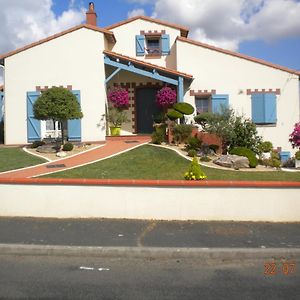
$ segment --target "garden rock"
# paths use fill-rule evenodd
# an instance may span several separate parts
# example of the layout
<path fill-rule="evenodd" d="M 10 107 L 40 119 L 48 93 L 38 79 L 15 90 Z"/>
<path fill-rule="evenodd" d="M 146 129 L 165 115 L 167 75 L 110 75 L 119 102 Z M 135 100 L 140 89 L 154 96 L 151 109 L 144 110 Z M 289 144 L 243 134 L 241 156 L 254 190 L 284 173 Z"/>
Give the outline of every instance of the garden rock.
<path fill-rule="evenodd" d="M 42 145 L 44 146 L 40 146 L 36 148 L 36 151 L 42 153 L 56 153 L 57 151 L 57 147 L 56 147 L 52 145 Z"/>
<path fill-rule="evenodd" d="M 66 157 L 67 155 L 67 153 L 62 151 L 58 152 L 57 152 L 56 156 L 59 157 Z"/>
<path fill-rule="evenodd" d="M 215 164 L 225 167 L 236 169 L 245 168 L 249 168 L 249 161 L 247 157 L 240 156 L 236 155 L 222 155 L 222 156 L 215 160 L 214 161 Z"/>

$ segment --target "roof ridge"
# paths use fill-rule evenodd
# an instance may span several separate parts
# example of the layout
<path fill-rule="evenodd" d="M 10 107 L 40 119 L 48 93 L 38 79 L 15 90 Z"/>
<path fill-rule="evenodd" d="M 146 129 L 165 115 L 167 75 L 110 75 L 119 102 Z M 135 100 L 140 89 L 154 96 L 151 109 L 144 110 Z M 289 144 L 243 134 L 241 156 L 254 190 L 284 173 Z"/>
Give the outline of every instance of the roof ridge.
<path fill-rule="evenodd" d="M 105 54 L 114 56 L 123 59 L 121 58 L 125 59 L 130 60 L 135 63 L 150 67 L 163 71 L 172 73 L 175 75 L 181 75 L 187 78 L 193 78 L 193 75 L 192 75 L 169 68 L 157 65 L 140 60 L 137 59 L 129 56 L 123 55 L 119 53 L 107 50 L 104 50 L 103 53 Z"/>
<path fill-rule="evenodd" d="M 186 37 L 188 36 L 189 28 L 184 26 L 178 25 L 177 24 L 165 21 L 159 19 L 141 15 L 140 15 L 121 21 L 105 27 L 105 29 L 109 30 L 120 26 L 134 21 L 138 19 L 142 19 L 148 21 L 153 22 L 171 27 L 175 28 L 180 29 L 181 33 L 182 36 Z"/>
<path fill-rule="evenodd" d="M 215 46 L 201 42 L 189 38 L 183 37 L 177 37 L 177 40 L 190 43 L 194 45 L 203 47 L 226 54 L 241 58 L 247 60 L 261 64 L 270 67 L 283 71 L 294 74 L 300 76 L 300 71 L 299 71 L 286 67 L 266 61 L 262 59 L 257 58 L 237 52 L 229 50 L 228 50 Z"/>
<path fill-rule="evenodd" d="M 115 41 L 114 33 L 104 28 L 87 24 L 81 24 L 70 28 L 63 31 L 44 38 L 35 42 L 32 43 L 19 48 L 1 55 L 0 53 L 0 60 L 9 57 L 26 50 L 32 48 L 36 46 L 44 43 L 62 36 L 80 29 L 84 28 L 104 33 L 105 34 L 110 35 Z"/>

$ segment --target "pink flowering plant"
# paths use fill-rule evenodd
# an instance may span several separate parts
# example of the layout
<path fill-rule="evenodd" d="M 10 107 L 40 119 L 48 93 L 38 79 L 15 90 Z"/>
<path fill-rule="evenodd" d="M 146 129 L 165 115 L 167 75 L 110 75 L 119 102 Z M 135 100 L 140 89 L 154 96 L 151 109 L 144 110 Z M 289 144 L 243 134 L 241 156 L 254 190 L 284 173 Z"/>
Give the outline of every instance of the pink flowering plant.
<path fill-rule="evenodd" d="M 126 89 L 118 87 L 117 87 L 113 89 L 108 93 L 108 100 L 111 104 L 114 107 L 118 109 L 126 109 L 129 105 L 129 99 L 128 92 Z"/>
<path fill-rule="evenodd" d="M 292 145 L 293 148 L 299 147 L 300 149 L 300 122 L 299 122 L 295 124 L 293 132 L 290 134 L 290 138 L 289 140 Z"/>
<path fill-rule="evenodd" d="M 156 101 L 157 105 L 161 107 L 165 110 L 167 110 L 167 108 L 169 108 L 174 104 L 176 103 L 177 97 L 176 91 L 169 87 L 164 87 L 158 91 L 156 95 Z"/>

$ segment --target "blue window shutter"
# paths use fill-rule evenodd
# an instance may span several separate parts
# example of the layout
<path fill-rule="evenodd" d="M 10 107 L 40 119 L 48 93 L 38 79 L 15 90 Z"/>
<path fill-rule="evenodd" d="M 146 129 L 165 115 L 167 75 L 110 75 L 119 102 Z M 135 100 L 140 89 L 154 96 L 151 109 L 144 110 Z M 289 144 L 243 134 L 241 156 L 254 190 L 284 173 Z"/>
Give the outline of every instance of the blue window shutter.
<path fill-rule="evenodd" d="M 164 34 L 161 36 L 162 50 L 162 54 L 165 55 L 169 55 L 170 53 L 170 38 L 168 34 Z"/>
<path fill-rule="evenodd" d="M 264 100 L 265 118 L 265 123 L 273 124 L 277 122 L 277 111 L 276 98 L 276 94 L 274 93 L 267 93 L 265 94 L 264 95 Z"/>
<path fill-rule="evenodd" d="M 276 94 L 272 93 L 263 93 L 257 94 L 259 93 L 255 94 L 252 94 L 251 97 L 252 117 L 252 121 L 255 123 L 260 124 L 273 124 L 277 122 L 277 111 L 276 98 Z"/>
<path fill-rule="evenodd" d="M 264 123 L 265 119 L 265 115 L 264 94 L 252 94 L 251 96 L 251 100 L 252 118 L 252 122 L 257 123 Z"/>
<path fill-rule="evenodd" d="M 225 109 L 229 107 L 229 99 L 228 95 L 212 95 L 212 112 L 215 113 L 222 113 L 222 109 Z"/>
<path fill-rule="evenodd" d="M 81 141 L 81 120 L 79 119 L 74 119 L 72 120 L 68 120 L 68 140 L 71 141 Z M 80 91 L 74 91 L 76 90 L 72 91 L 72 92 L 76 97 L 79 104 L 80 104 Z"/>
<path fill-rule="evenodd" d="M 145 53 L 145 36 L 143 35 L 136 35 L 136 55 L 139 56 L 143 56 Z"/>
<path fill-rule="evenodd" d="M 2 92 L 0 92 L 0 121 L 1 123 L 3 119 L 3 115 L 4 111 L 3 109 L 4 103 L 3 99 L 4 101 L 4 93 Z"/>
<path fill-rule="evenodd" d="M 40 95 L 40 92 L 27 92 L 27 138 L 28 142 L 32 142 L 34 141 L 41 140 L 41 121 L 34 118 L 33 105 Z"/>

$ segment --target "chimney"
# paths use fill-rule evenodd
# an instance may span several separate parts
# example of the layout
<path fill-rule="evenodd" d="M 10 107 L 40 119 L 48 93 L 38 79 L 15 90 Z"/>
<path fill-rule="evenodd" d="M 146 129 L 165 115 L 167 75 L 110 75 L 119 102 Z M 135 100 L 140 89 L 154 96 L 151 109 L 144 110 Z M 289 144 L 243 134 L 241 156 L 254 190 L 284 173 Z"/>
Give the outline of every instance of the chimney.
<path fill-rule="evenodd" d="M 89 4 L 89 9 L 86 13 L 86 24 L 90 25 L 97 26 L 97 15 L 94 9 L 94 4 L 95 3 L 91 2 Z"/>

